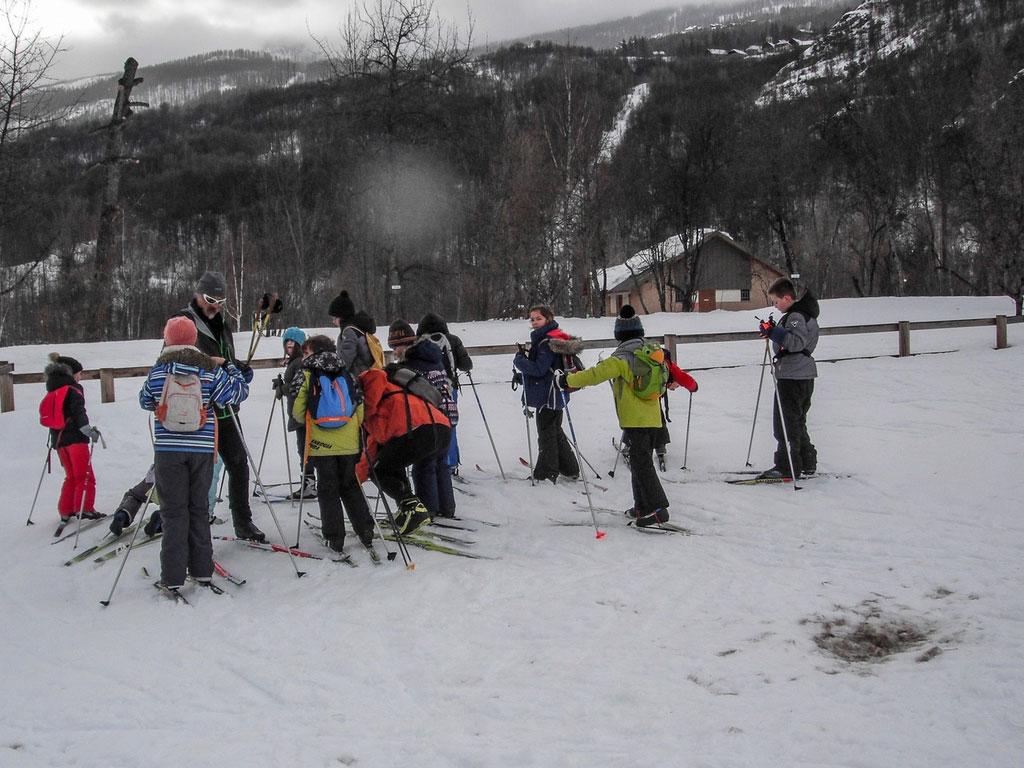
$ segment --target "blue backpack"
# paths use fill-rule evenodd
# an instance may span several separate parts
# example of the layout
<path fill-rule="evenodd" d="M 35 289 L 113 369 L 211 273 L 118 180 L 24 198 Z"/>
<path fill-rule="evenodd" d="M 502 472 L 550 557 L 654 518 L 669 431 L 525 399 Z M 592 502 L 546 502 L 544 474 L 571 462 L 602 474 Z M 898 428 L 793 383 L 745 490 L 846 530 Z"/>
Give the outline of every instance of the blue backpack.
<path fill-rule="evenodd" d="M 363 395 L 358 383 L 348 371 L 343 371 L 333 378 L 323 373 L 311 373 L 310 384 L 309 416 L 313 424 L 324 429 L 336 429 L 345 426 L 355 415 L 358 405 L 363 402 Z"/>

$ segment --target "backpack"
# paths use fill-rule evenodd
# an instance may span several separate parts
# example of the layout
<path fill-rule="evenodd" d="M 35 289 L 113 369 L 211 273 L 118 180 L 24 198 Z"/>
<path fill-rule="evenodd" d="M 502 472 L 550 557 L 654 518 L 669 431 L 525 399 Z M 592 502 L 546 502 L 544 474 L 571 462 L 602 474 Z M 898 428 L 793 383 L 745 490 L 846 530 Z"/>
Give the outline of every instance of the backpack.
<path fill-rule="evenodd" d="M 179 373 L 172 370 L 167 373 L 163 385 L 160 401 L 155 411 L 155 417 L 167 431 L 179 433 L 196 432 L 207 423 L 207 409 L 203 401 L 202 383 L 200 377 L 195 373 Z"/>
<path fill-rule="evenodd" d="M 437 370 L 432 370 L 423 374 L 431 384 L 442 396 L 442 404 L 439 408 L 449 420 L 452 427 L 456 426 L 458 422 L 458 407 L 457 403 L 452 395 L 452 384 L 450 379 L 446 376 L 444 372 Z"/>
<path fill-rule="evenodd" d="M 444 333 L 438 332 L 427 334 L 423 336 L 441 348 L 443 354 L 442 359 L 447 376 L 454 387 L 457 382 L 456 366 L 451 343 L 449 338 Z"/>
<path fill-rule="evenodd" d="M 444 398 L 441 392 L 421 373 L 410 368 L 396 364 L 391 364 L 385 368 L 387 380 L 401 388 L 405 394 L 421 398 L 438 409 L 443 409 Z M 397 392 L 384 393 L 386 397 Z"/>
<path fill-rule="evenodd" d="M 656 400 L 666 391 L 669 380 L 669 373 L 664 349 L 656 343 L 646 343 L 632 352 L 631 369 L 633 375 L 630 383 L 635 396 L 643 400 Z"/>
<path fill-rule="evenodd" d="M 381 343 L 377 336 L 373 333 L 364 331 L 356 326 L 352 325 L 348 326 L 364 337 L 373 362 L 370 368 L 376 368 L 383 369 L 385 366 L 385 358 L 383 348 Z"/>
<path fill-rule="evenodd" d="M 555 355 L 552 365 L 552 369 L 567 371 L 580 371 L 585 368 L 578 354 L 583 349 L 582 339 L 574 336 L 567 339 L 547 336 L 549 347 Z"/>
<path fill-rule="evenodd" d="M 309 396 L 307 400 L 307 411 L 310 421 L 315 425 L 324 429 L 337 429 L 343 427 L 352 420 L 358 407 L 363 401 L 363 393 L 358 383 L 348 370 L 343 370 L 334 376 L 321 372 L 310 371 Z"/>
<path fill-rule="evenodd" d="M 40 424 L 45 427 L 59 431 L 64 429 L 66 422 L 64 411 L 64 402 L 68 393 L 69 385 L 65 385 L 55 390 L 46 393 L 39 406 Z"/>

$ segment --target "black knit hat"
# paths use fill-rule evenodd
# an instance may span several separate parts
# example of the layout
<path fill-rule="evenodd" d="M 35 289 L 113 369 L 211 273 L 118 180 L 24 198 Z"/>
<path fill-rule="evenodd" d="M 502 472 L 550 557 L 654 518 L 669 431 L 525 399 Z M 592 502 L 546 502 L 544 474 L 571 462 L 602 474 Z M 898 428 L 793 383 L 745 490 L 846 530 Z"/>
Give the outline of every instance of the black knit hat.
<path fill-rule="evenodd" d="M 642 338 L 644 335 L 644 330 L 640 319 L 632 306 L 627 304 L 622 307 L 616 320 L 614 326 L 614 336 L 616 340 L 620 342 L 636 338 Z"/>
<path fill-rule="evenodd" d="M 84 369 L 81 363 L 74 358 L 67 356 L 62 356 L 56 353 L 50 353 L 49 358 L 53 363 L 65 366 L 69 369 L 72 375 L 80 372 Z"/>
<path fill-rule="evenodd" d="M 416 340 L 416 336 L 410 324 L 402 319 L 394 321 L 389 328 L 388 344 L 393 349 L 397 346 L 413 344 Z"/>
<path fill-rule="evenodd" d="M 342 290 L 339 295 L 332 301 L 329 307 L 329 315 L 344 320 L 350 320 L 355 314 L 355 307 L 347 292 Z"/>
<path fill-rule="evenodd" d="M 222 273 L 210 270 L 204 273 L 197 282 L 195 292 L 201 295 L 205 294 L 217 298 L 222 298 L 226 296 L 226 282 Z"/>

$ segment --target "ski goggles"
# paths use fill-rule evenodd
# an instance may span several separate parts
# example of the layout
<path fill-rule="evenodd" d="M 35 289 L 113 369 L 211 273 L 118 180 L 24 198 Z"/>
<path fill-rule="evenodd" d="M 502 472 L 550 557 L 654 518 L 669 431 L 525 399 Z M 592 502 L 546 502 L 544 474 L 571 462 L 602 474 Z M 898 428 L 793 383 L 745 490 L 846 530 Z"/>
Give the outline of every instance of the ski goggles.
<path fill-rule="evenodd" d="M 211 305 L 220 306 L 226 303 L 227 299 L 226 297 L 216 298 L 211 296 L 204 293 L 202 296 L 203 300 Z"/>

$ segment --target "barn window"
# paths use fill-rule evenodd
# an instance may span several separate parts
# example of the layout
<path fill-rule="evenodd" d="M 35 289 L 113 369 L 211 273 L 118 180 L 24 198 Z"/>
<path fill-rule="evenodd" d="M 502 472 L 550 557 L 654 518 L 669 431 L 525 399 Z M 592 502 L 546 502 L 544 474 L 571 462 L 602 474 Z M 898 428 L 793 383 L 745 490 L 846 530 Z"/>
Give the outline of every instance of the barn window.
<path fill-rule="evenodd" d="M 746 302 L 750 301 L 750 289 L 741 289 L 740 293 L 742 302 Z"/>

